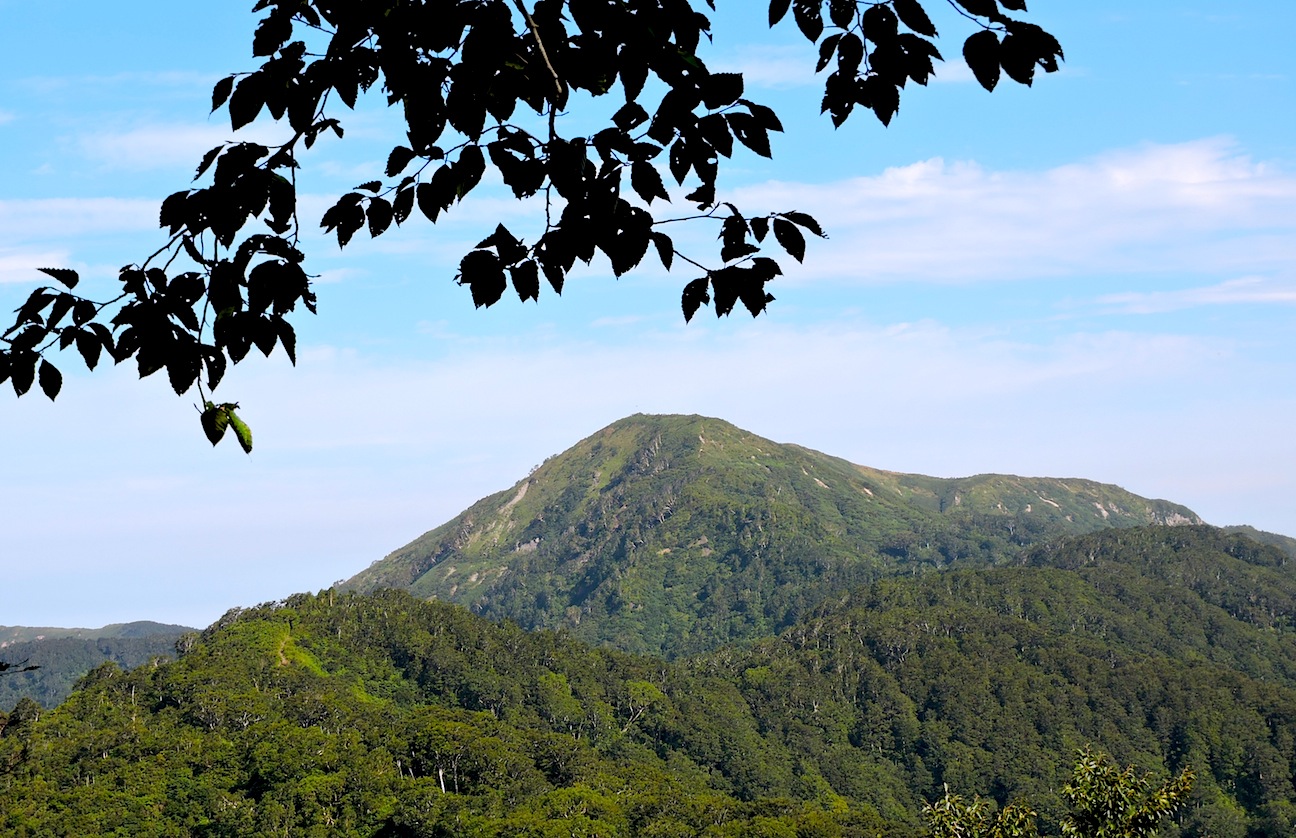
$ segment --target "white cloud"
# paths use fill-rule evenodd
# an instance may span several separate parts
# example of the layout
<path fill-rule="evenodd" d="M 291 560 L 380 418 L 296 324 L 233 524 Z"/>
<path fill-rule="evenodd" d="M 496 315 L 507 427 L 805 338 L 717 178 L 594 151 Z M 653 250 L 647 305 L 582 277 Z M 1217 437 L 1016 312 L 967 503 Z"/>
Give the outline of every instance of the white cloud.
<path fill-rule="evenodd" d="M 68 253 L 60 250 L 0 250 L 0 284 L 9 283 L 22 283 L 33 284 L 41 278 L 35 271 L 40 267 L 55 267 L 65 265 L 68 260 Z"/>
<path fill-rule="evenodd" d="M 216 116 L 212 124 L 194 124 L 182 123 L 145 125 L 118 131 L 106 131 L 80 135 L 77 141 L 81 152 L 88 158 L 113 169 L 136 171 L 182 167 L 195 169 L 203 154 L 212 148 L 231 140 L 267 143 L 282 142 L 285 137 L 284 131 L 271 123 L 262 123 L 234 132 Z"/>
<path fill-rule="evenodd" d="M 1106 295 L 1095 300 L 1098 304 L 1110 306 L 1117 311 L 1134 314 L 1160 313 L 1205 306 L 1249 304 L 1296 304 L 1296 284 L 1277 282 L 1261 277 L 1248 277 L 1226 281 L 1211 286 L 1188 288 L 1170 291 L 1134 292 Z"/>
<path fill-rule="evenodd" d="M 57 241 L 73 241 L 82 236 L 157 229 L 158 201 L 145 199 L 93 198 L 37 199 L 0 200 L 0 229 L 6 242 Z"/>
<path fill-rule="evenodd" d="M 974 163 L 947 163 L 939 158 L 887 170 L 880 175 L 814 186 L 775 182 L 736 190 L 736 198 L 746 206 L 809 211 L 822 221 L 833 239 L 811 244 L 802 277 L 828 277 L 856 284 L 909 280 L 948 283 L 1074 275 L 1086 272 L 1191 270 L 1254 274 L 1290 265 L 1296 253 L 1296 176 L 1239 154 L 1228 139 L 1210 139 L 1174 145 L 1149 145 L 1043 171 L 990 171 Z"/>

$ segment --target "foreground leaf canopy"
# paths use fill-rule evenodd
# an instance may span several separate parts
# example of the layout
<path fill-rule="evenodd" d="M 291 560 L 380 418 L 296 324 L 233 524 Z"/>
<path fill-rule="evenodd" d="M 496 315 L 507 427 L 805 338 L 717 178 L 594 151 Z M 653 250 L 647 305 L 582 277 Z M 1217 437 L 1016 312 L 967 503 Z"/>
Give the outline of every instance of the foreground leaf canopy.
<path fill-rule="evenodd" d="M 153 255 L 120 269 L 118 295 L 96 300 L 75 293 L 80 276 L 66 267 L 41 269 L 62 287 L 37 287 L 0 337 L 0 375 L 21 397 L 36 383 L 53 400 L 63 378 L 46 353 L 74 347 L 91 370 L 105 352 L 117 363 L 134 358 L 141 378 L 164 369 L 177 395 L 197 386 L 204 406 L 228 368 L 256 349 L 269 356 L 278 345 L 295 363 L 296 337 L 288 317 L 301 306 L 314 314 L 317 302 L 303 251 L 297 185 L 300 156 L 323 135 L 345 136 L 340 114 L 355 107 L 363 94 L 380 95 L 404 117 L 382 172 L 337 198 L 317 222 L 344 247 L 362 229 L 374 238 L 421 215 L 434 224 L 475 190 L 492 168 L 518 200 L 534 200 L 544 231 L 528 242 L 500 223 L 461 259 L 456 277 L 477 307 L 495 305 L 511 288 L 522 301 L 539 299 L 543 283 L 559 294 L 575 263 L 589 264 L 601 252 L 616 276 L 638 267 L 651 248 L 665 269 L 683 265 L 698 275 L 685 284 L 681 302 L 686 320 L 707 304 L 720 316 L 741 305 L 755 317 L 774 299 L 766 287 L 783 269 L 763 248 L 771 244 L 800 262 L 806 255 L 806 234 L 825 235 L 817 219 L 795 209 L 751 214 L 717 196 L 718 167 L 740 147 L 771 157 L 770 134 L 784 129 L 773 109 L 747 98 L 742 74 L 710 71 L 698 51 L 712 37 L 709 0 L 259 0 L 252 49 L 262 66 L 220 79 L 212 93 L 212 111 L 224 109 L 235 131 L 267 115 L 283 133 L 279 145 L 233 140 L 209 150 L 198 164 L 194 185 L 164 199 L 158 219 L 168 238 Z M 824 78 L 822 109 L 838 127 L 861 108 L 889 125 L 909 81 L 924 86 L 935 72 L 937 30 L 921 0 L 771 0 L 769 25 L 794 25 L 817 49 L 816 69 Z M 1054 72 L 1063 51 L 1052 35 L 1017 16 L 1026 11 L 1023 0 L 946 0 L 973 29 L 961 52 L 984 88 L 993 90 L 1002 75 L 1029 86 L 1037 68 Z M 677 251 L 670 224 L 717 224 L 720 253 L 710 257 Z M 583 136 L 565 131 L 570 115 L 584 113 L 590 97 L 623 98 L 604 127 Z"/>

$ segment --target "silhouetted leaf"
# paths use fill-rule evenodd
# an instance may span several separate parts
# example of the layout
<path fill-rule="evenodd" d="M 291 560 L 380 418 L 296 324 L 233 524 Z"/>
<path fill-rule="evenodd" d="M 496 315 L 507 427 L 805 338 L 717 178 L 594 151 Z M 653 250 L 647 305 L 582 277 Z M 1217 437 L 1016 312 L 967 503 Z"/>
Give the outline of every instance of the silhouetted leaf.
<path fill-rule="evenodd" d="M 75 288 L 79 281 L 79 276 L 77 272 L 71 269 L 55 268 L 37 268 L 38 271 L 47 275 L 55 279 L 69 289 Z"/>
<path fill-rule="evenodd" d="M 983 17 L 991 17 L 999 14 L 995 0 L 956 0 L 957 3 L 969 12 L 975 15 Z"/>
<path fill-rule="evenodd" d="M 993 91 L 1000 77 L 999 42 L 996 32 L 989 30 L 982 30 L 967 38 L 964 44 L 963 53 L 966 62 L 981 85 L 988 91 Z"/>
<path fill-rule="evenodd" d="M 709 280 L 704 277 L 693 280 L 686 284 L 682 294 L 682 308 L 686 322 L 690 321 L 700 306 L 710 302 L 710 296 L 708 292 Z"/>
<path fill-rule="evenodd" d="M 376 237 L 387 230 L 393 219 L 393 208 L 391 203 L 381 197 L 374 197 L 369 200 L 366 215 L 371 237 Z"/>
<path fill-rule="evenodd" d="M 873 5 L 868 7 L 863 16 L 864 34 L 871 41 L 879 46 L 895 39 L 898 31 L 898 18 L 888 5 Z"/>
<path fill-rule="evenodd" d="M 823 30 L 821 0 L 793 0 L 793 13 L 796 24 L 806 38 L 813 43 L 817 41 Z"/>
<path fill-rule="evenodd" d="M 196 347 L 186 347 L 176 347 L 166 362 L 167 371 L 170 384 L 177 395 L 181 395 L 189 390 L 197 379 L 201 371 L 201 360 Z"/>
<path fill-rule="evenodd" d="M 538 300 L 539 288 L 539 267 L 535 261 L 528 260 L 516 266 L 510 268 L 509 271 L 513 286 L 521 301 Z"/>
<path fill-rule="evenodd" d="M 389 155 L 386 165 L 385 172 L 386 176 L 390 177 L 394 177 L 404 170 L 415 155 L 411 149 L 403 146 L 398 146 L 393 148 Z"/>
<path fill-rule="evenodd" d="M 36 374 L 36 365 L 40 359 L 35 352 L 28 350 L 18 350 L 8 353 L 10 382 L 17 396 L 21 396 L 27 393 L 35 382 Z"/>
<path fill-rule="evenodd" d="M 713 73 L 704 79 L 701 83 L 703 102 L 706 107 L 713 110 L 730 105 L 742 97 L 744 89 L 743 78 L 740 73 Z"/>
<path fill-rule="evenodd" d="M 797 211 L 788 211 L 780 214 L 785 218 L 791 221 L 799 226 L 808 230 L 815 235 L 821 238 L 827 238 L 819 223 L 811 216 L 805 213 Z"/>
<path fill-rule="evenodd" d="M 726 118 L 734 135 L 741 143 L 761 156 L 768 158 L 772 156 L 767 132 L 764 126 L 759 123 L 755 117 L 749 114 L 736 112 L 726 114 Z"/>
<path fill-rule="evenodd" d="M 798 228 L 791 222 L 783 218 L 775 218 L 772 223 L 774 235 L 781 247 L 799 262 L 803 261 L 806 245 L 804 237 Z"/>
<path fill-rule="evenodd" d="M 243 78 L 236 86 L 229 102 L 229 111 L 232 129 L 237 130 L 254 121 L 265 103 L 264 88 L 265 78 L 259 71 Z"/>
<path fill-rule="evenodd" d="M 55 400 L 62 387 L 62 375 L 58 369 L 47 361 L 42 359 L 39 366 L 39 382 L 41 390 L 51 401 Z"/>
<path fill-rule="evenodd" d="M 654 232 L 650 234 L 651 240 L 658 254 L 660 260 L 664 268 L 669 271 L 672 267 L 674 255 L 673 243 L 668 235 L 658 232 Z"/>
<path fill-rule="evenodd" d="M 894 0 L 894 9 L 900 20 L 911 30 L 927 37 L 937 37 L 937 31 L 926 12 L 917 0 Z"/>
<path fill-rule="evenodd" d="M 487 307 L 498 301 L 507 287 L 507 282 L 498 258 L 495 253 L 488 250 L 473 250 L 461 260 L 458 282 L 469 286 L 475 307 Z"/>
<path fill-rule="evenodd" d="M 858 8 L 856 0 L 830 0 L 829 5 L 830 18 L 834 25 L 840 28 L 847 29 L 854 23 L 856 13 Z"/>
<path fill-rule="evenodd" d="M 98 338 L 91 332 L 82 330 L 77 332 L 75 340 L 77 350 L 81 355 L 88 369 L 93 370 L 97 365 L 101 354 L 102 346 Z"/>
<path fill-rule="evenodd" d="M 650 204 L 654 198 L 659 198 L 669 201 L 669 197 L 661 177 L 655 166 L 645 161 L 636 161 L 631 168 L 631 184 L 636 193 L 646 202 Z"/>
<path fill-rule="evenodd" d="M 771 0 L 769 7 L 768 22 L 771 27 L 777 24 L 786 14 L 791 6 L 792 0 Z"/>
<path fill-rule="evenodd" d="M 235 77 L 231 75 L 221 79 L 213 87 L 211 111 L 214 113 L 220 106 L 224 104 L 229 97 L 233 89 Z"/>

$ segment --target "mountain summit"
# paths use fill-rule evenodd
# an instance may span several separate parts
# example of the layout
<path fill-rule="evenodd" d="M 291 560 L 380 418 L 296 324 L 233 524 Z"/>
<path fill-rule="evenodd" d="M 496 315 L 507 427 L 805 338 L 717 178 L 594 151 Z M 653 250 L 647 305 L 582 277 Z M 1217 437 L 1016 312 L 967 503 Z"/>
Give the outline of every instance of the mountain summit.
<path fill-rule="evenodd" d="M 1194 512 L 1177 504 L 1139 497 L 1118 487 L 1085 480 L 986 475 L 948 479 L 870 469 L 796 445 L 774 443 L 715 418 L 635 415 L 612 424 L 546 462 L 512 487 L 488 497 L 345 582 L 344 588 L 366 592 L 389 587 L 463 604 L 488 617 L 512 619 L 526 628 L 565 627 L 578 638 L 634 651 L 677 656 L 781 630 L 834 592 L 882 577 L 953 565 L 1001 563 L 1029 544 L 1105 528 L 1202 523 Z"/>

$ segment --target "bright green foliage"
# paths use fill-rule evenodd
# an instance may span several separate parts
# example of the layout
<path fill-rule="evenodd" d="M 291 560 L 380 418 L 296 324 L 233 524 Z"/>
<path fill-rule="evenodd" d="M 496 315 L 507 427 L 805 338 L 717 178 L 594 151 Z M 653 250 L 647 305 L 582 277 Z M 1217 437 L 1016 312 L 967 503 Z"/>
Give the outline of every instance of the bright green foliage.
<path fill-rule="evenodd" d="M 1062 822 L 1063 835 L 1069 838 L 1149 838 L 1154 835 L 1165 818 L 1185 805 L 1193 785 L 1194 775 L 1191 769 L 1185 767 L 1176 777 L 1159 784 L 1129 766 L 1122 770 L 1105 756 L 1086 749 L 1080 755 L 1073 771 L 1072 780 L 1062 789 L 1062 796 L 1073 809 Z"/>
<path fill-rule="evenodd" d="M 371 596 L 325 593 L 229 614 L 171 663 L 125 673 L 112 666 L 94 670 L 65 704 L 51 711 L 20 701 L 0 734 L 0 835 L 386 835 L 817 836 L 915 838 L 925 833 L 918 812 L 950 789 L 968 797 L 933 805 L 948 824 L 967 823 L 996 838 L 1025 834 L 1037 811 L 1040 834 L 1056 836 L 1079 808 L 1060 791 L 1073 771 L 1067 757 L 1088 742 L 1141 771 L 1168 777 L 1194 765 L 1200 779 L 1165 838 L 1289 836 L 1296 802 L 1296 649 L 1283 553 L 1209 528 L 1141 528 L 1082 536 L 1025 553 L 1016 566 L 956 569 L 878 581 L 818 605 L 779 637 L 670 662 L 584 645 L 563 634 L 489 623 L 457 607 L 390 591 Z M 1255 603 L 1238 596 L 1244 585 L 1258 593 Z"/>
<path fill-rule="evenodd" d="M 659 661 L 590 649 L 556 635 L 495 626 L 452 606 L 420 602 L 390 591 L 378 597 L 297 596 L 285 603 L 229 614 L 176 662 L 126 673 L 109 666 L 93 671 L 67 703 L 48 713 L 26 699 L 8 716 L 0 742 L 0 835 L 229 835 L 589 836 L 800 834 L 803 820 L 832 835 L 864 836 L 868 810 L 824 807 L 791 794 L 797 771 L 782 745 L 762 735 L 737 689 L 721 678 L 681 670 Z"/>
<path fill-rule="evenodd" d="M 1068 838 L 1152 838 L 1169 816 L 1186 805 L 1193 786 L 1194 773 L 1186 768 L 1175 777 L 1158 784 L 1146 775 L 1139 775 L 1132 766 L 1120 769 L 1105 755 L 1086 748 L 1078 755 L 1070 781 L 1060 792 L 1072 809 L 1061 822 L 1062 835 Z M 924 808 L 923 815 L 931 830 L 932 838 L 1036 838 L 1039 834 L 1034 810 L 1021 805 L 1010 805 L 996 811 L 991 802 L 979 797 L 969 801 L 947 791 L 944 797 Z"/>
<path fill-rule="evenodd" d="M 924 807 L 923 816 L 931 830 L 932 838 L 1036 838 L 1038 832 L 1035 821 L 1036 813 L 1028 807 L 1020 805 L 1010 805 L 996 811 L 990 802 L 980 798 L 969 801 L 948 791 L 944 797 Z"/>

